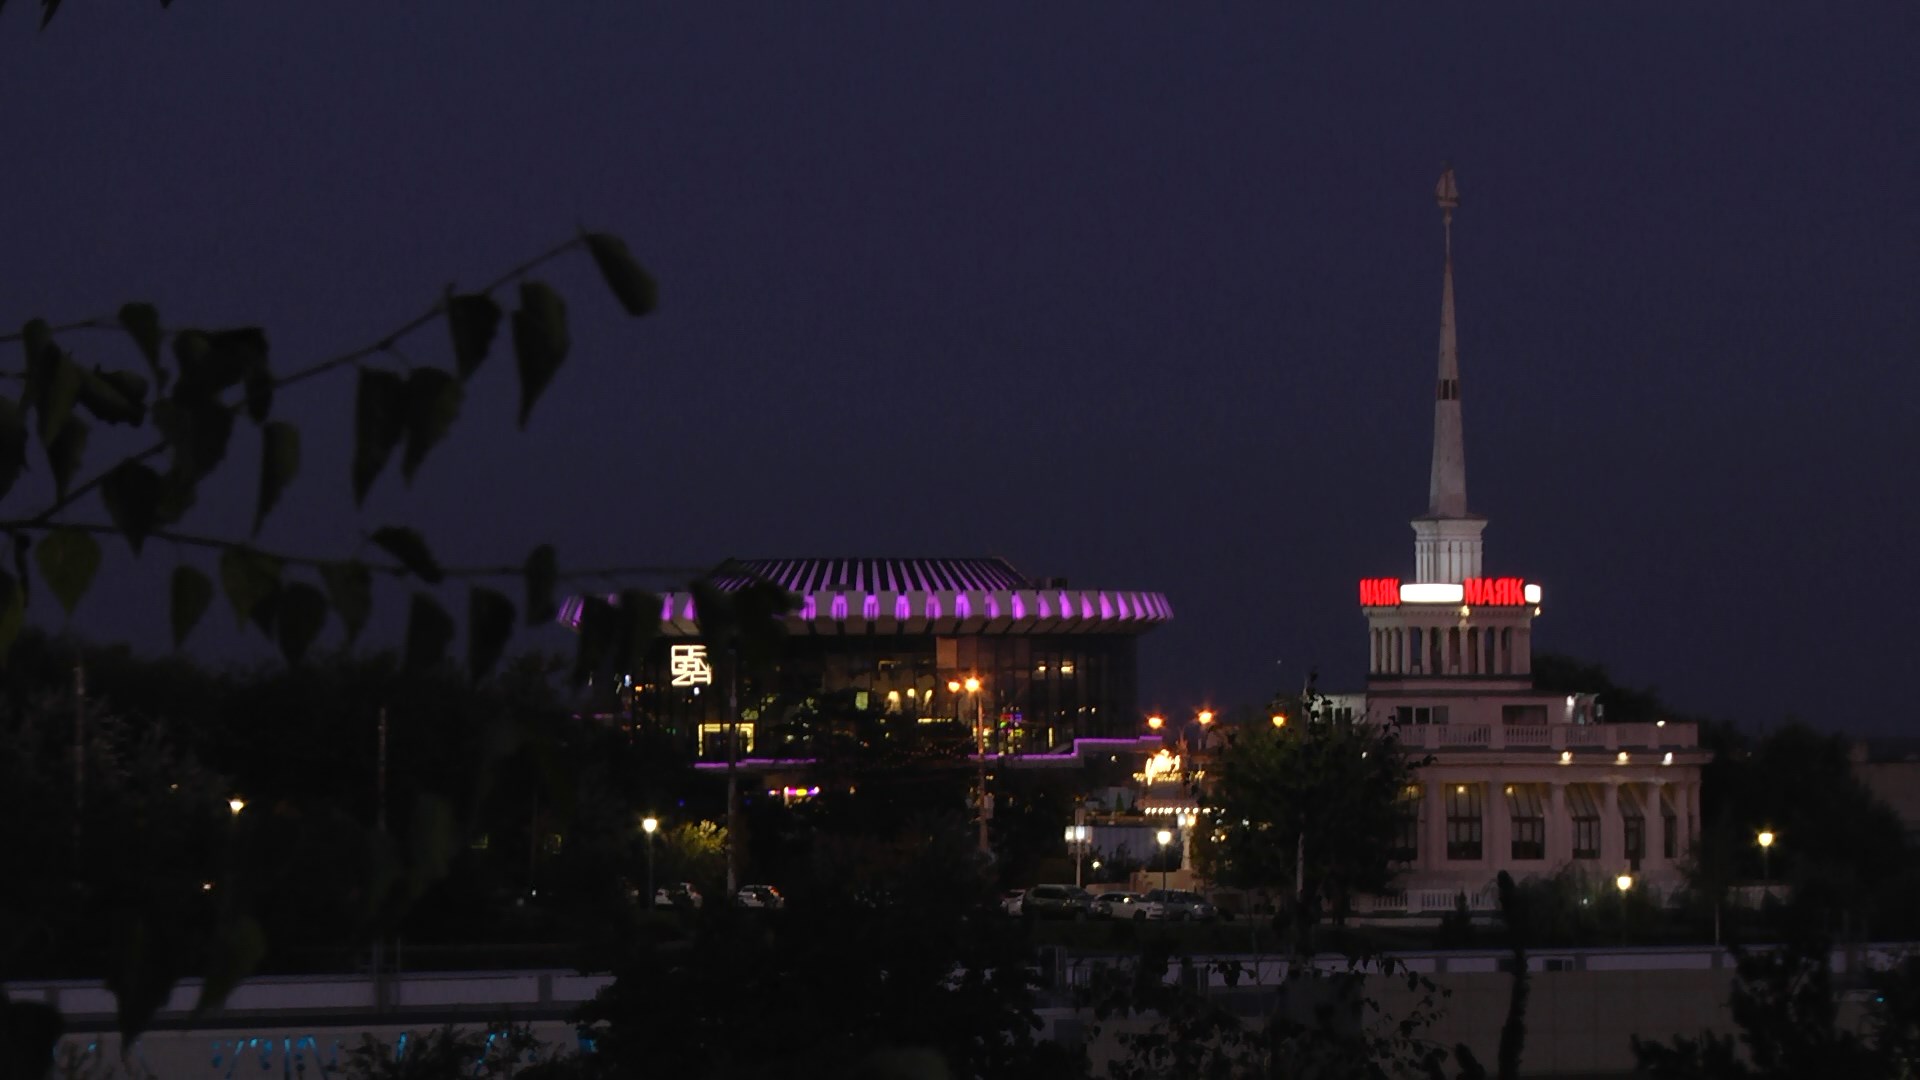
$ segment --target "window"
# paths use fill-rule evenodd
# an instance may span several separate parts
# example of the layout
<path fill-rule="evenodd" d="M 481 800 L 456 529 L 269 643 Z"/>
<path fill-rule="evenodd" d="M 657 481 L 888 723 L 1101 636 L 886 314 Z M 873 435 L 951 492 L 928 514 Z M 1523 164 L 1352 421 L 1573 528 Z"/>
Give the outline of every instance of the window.
<path fill-rule="evenodd" d="M 1482 796 L 1480 784 L 1454 784 L 1446 790 L 1447 808 L 1447 859 L 1452 860 L 1479 860 L 1482 856 Z"/>
<path fill-rule="evenodd" d="M 728 747 L 728 725 L 724 723 L 701 723 L 699 727 L 699 754 L 703 757 L 725 758 Z M 743 756 L 750 752 L 753 745 L 754 723 L 742 722 L 737 725 L 738 737 L 738 753 Z"/>
<path fill-rule="evenodd" d="M 1514 861 L 1545 859 L 1545 812 L 1543 794 L 1538 784 L 1513 784 L 1505 788 L 1512 827 L 1511 849 L 1510 854 Z"/>
<path fill-rule="evenodd" d="M 1600 857 L 1601 835 L 1601 821 L 1598 807 L 1589 785 L 1571 784 L 1565 789 L 1572 826 L 1572 854 L 1574 858 L 1596 859 Z"/>
<path fill-rule="evenodd" d="M 1636 786 L 1624 784 L 1617 789 L 1618 805 L 1622 817 L 1624 850 L 1625 857 L 1635 864 L 1646 857 L 1646 822 Z"/>
<path fill-rule="evenodd" d="M 1395 862 L 1411 863 L 1417 860 L 1419 852 L 1419 836 L 1423 805 L 1422 790 L 1418 785 L 1409 785 L 1402 792 L 1395 806 L 1394 832 L 1389 858 Z"/>

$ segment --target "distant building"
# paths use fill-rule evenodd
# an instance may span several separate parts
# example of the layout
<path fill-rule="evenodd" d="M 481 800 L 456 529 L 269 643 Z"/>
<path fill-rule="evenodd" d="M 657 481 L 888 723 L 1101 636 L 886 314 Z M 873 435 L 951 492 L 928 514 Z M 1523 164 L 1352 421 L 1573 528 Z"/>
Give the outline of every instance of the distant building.
<path fill-rule="evenodd" d="M 1701 767 L 1709 760 L 1691 723 L 1607 724 L 1605 700 L 1535 691 L 1532 680 L 1533 625 L 1544 603 L 1541 586 L 1518 575 L 1489 573 L 1483 565 L 1484 517 L 1469 511 L 1466 494 L 1461 381 L 1455 326 L 1450 222 L 1459 197 L 1450 169 L 1437 186 L 1446 237 L 1429 506 L 1412 524 L 1415 537 L 1413 576 L 1362 579 L 1358 595 L 1368 626 L 1368 679 L 1365 694 L 1342 696 L 1335 705 L 1395 727 L 1410 754 L 1433 756 L 1406 797 L 1402 843 L 1405 893 L 1378 900 L 1380 908 L 1448 909 L 1462 891 L 1479 907 L 1493 904 L 1492 880 L 1501 869 L 1519 879 L 1573 868 L 1607 884 L 1631 874 L 1630 887 L 1669 892 L 1681 882 L 1680 862 L 1688 857 L 1699 828 Z"/>
<path fill-rule="evenodd" d="M 708 761 L 726 757 L 730 691 L 739 703 L 739 754 L 764 760 L 786 756 L 771 730 L 783 716 L 761 714 L 768 707 L 786 714 L 804 700 L 843 694 L 854 706 L 899 722 L 953 725 L 972 735 L 982 721 L 989 756 L 1041 757 L 1072 752 L 1077 739 L 1138 739 L 1136 643 L 1139 636 L 1173 617 L 1166 597 L 1150 591 L 1077 588 L 1058 578 L 1029 578 L 999 558 L 913 559 L 819 558 L 731 560 L 717 568 L 712 582 L 726 592 L 760 581 L 776 584 L 797 598 L 776 670 L 731 687 L 727 659 L 706 648 L 693 595 L 682 592 L 660 596 L 660 635 L 644 668 L 627 675 L 623 692 L 634 718 L 685 740 L 690 750 Z M 578 621 L 578 599 L 562 610 L 562 622 Z"/>

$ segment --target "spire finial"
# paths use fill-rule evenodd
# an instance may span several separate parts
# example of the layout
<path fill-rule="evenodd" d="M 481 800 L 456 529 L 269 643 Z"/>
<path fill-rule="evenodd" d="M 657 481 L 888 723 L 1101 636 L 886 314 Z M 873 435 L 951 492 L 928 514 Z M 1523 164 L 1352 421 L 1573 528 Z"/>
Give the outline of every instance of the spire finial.
<path fill-rule="evenodd" d="M 1443 212 L 1443 226 L 1445 233 L 1445 244 L 1447 257 L 1450 265 L 1451 243 L 1451 221 L 1453 212 L 1459 205 L 1459 197 L 1456 180 L 1450 164 L 1443 164 L 1443 172 L 1436 186 L 1436 201 Z"/>
<path fill-rule="evenodd" d="M 1451 259 L 1451 220 L 1460 200 L 1453 171 L 1449 165 L 1444 170 L 1435 188 L 1436 201 L 1442 210 L 1446 234 L 1446 253 L 1443 275 L 1433 456 L 1431 473 L 1429 514 L 1436 517 L 1466 517 L 1465 471 L 1459 393 L 1459 376 L 1454 311 L 1454 295 Z"/>

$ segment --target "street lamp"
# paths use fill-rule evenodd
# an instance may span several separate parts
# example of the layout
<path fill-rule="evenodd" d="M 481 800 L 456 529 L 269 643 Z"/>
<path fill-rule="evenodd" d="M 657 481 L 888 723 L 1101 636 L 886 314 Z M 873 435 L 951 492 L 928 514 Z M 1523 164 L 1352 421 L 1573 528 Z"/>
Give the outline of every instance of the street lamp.
<path fill-rule="evenodd" d="M 1165 722 L 1164 717 L 1155 714 L 1147 716 L 1146 723 L 1150 730 L 1156 732 L 1160 731 Z"/>
<path fill-rule="evenodd" d="M 1762 852 L 1763 868 L 1763 887 L 1770 889 L 1770 849 L 1775 840 L 1775 833 L 1770 829 L 1763 829 L 1758 834 L 1756 838 Z"/>
<path fill-rule="evenodd" d="M 1089 839 L 1089 830 L 1087 826 L 1080 824 L 1066 826 L 1065 837 L 1074 861 L 1076 889 L 1082 886 L 1082 867 L 1085 857 L 1087 843 Z"/>
<path fill-rule="evenodd" d="M 1162 891 L 1166 891 L 1168 870 L 1167 861 L 1167 847 L 1172 839 L 1172 832 L 1167 829 L 1162 829 L 1157 832 L 1156 837 L 1161 852 L 1162 872 Z"/>
<path fill-rule="evenodd" d="M 1634 883 L 1634 879 L 1630 873 L 1622 872 L 1615 880 L 1616 886 L 1623 896 L 1630 890 Z"/>
<path fill-rule="evenodd" d="M 1283 728 L 1287 722 L 1287 717 L 1282 713 L 1275 713 L 1270 718 L 1272 725 L 1276 728 Z"/>
<path fill-rule="evenodd" d="M 228 804 L 231 814 L 235 819 L 242 812 L 247 804 L 245 799 L 238 795 L 234 795 L 228 800 Z"/>
<path fill-rule="evenodd" d="M 1198 712 L 1196 719 L 1203 728 L 1212 723 L 1215 719 L 1215 715 L 1213 711 L 1209 709 L 1203 709 Z"/>
<path fill-rule="evenodd" d="M 648 816 L 641 821 L 641 828 L 646 837 L 646 863 L 647 867 L 646 890 L 646 906 L 650 909 L 656 906 L 654 875 L 653 839 L 659 825 L 658 818 Z"/>
<path fill-rule="evenodd" d="M 973 698 L 976 705 L 977 792 L 978 849 L 983 856 L 992 857 L 989 833 L 987 780 L 986 763 L 986 731 L 984 721 L 984 701 L 979 694 L 983 681 L 976 676 L 969 676 L 962 682 L 957 680 L 949 682 L 949 689 L 957 694 L 962 687 Z"/>

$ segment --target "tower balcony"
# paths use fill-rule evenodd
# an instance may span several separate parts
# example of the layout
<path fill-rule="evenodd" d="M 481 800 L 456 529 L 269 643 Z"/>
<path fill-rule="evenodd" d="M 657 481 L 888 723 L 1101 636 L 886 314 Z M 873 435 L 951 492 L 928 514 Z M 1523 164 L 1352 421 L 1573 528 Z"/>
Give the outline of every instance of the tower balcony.
<path fill-rule="evenodd" d="M 1441 753 L 1467 751 L 1478 752 L 1512 750 L 1564 751 L 1570 750 L 1637 751 L 1691 750 L 1699 746 L 1696 723 L 1654 723 L 1517 725 L 1494 723 L 1466 724 L 1402 724 L 1397 729 L 1397 736 L 1403 748 Z"/>

